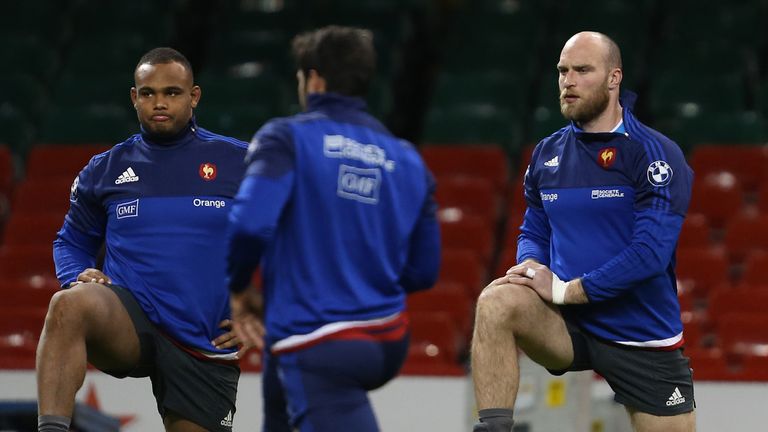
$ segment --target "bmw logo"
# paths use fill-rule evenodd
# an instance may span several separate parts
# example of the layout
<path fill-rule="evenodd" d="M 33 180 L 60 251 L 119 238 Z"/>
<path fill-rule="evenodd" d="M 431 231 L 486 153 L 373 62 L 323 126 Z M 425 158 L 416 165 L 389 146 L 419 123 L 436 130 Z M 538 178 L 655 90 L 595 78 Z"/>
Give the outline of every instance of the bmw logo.
<path fill-rule="evenodd" d="M 672 169 L 667 162 L 661 160 L 650 163 L 647 172 L 647 176 L 649 181 L 653 186 L 660 187 L 668 185 L 670 183 L 673 173 Z"/>

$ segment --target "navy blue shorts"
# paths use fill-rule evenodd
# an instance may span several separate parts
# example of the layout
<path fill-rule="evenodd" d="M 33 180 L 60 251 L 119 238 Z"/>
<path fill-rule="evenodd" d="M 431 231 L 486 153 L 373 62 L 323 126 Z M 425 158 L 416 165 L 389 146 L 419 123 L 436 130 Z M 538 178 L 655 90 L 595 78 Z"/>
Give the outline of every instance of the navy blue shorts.
<path fill-rule="evenodd" d="M 235 410 L 235 402 L 240 371 L 237 365 L 200 360 L 183 350 L 162 334 L 148 319 L 136 300 L 128 290 L 118 286 L 107 284 L 110 289 L 116 293 L 128 312 L 139 338 L 141 347 L 141 357 L 138 365 L 133 370 L 127 371 L 104 370 L 104 372 L 118 378 L 131 377 L 150 377 L 159 413 L 163 417 L 170 411 L 211 431 L 228 432 L 232 431 L 232 421 Z"/>
<path fill-rule="evenodd" d="M 574 354 L 574 361 L 566 370 L 549 371 L 557 376 L 569 371 L 593 370 L 603 376 L 615 393 L 614 401 L 639 411 L 658 416 L 671 416 L 693 411 L 695 406 L 692 372 L 689 366 L 689 359 L 683 355 L 681 348 L 669 351 L 651 350 L 623 346 L 603 341 L 577 329 L 569 326 L 569 333 L 572 339 Z"/>
<path fill-rule="evenodd" d="M 367 395 L 368 391 L 382 386 L 396 376 L 406 358 L 409 338 L 407 334 L 400 339 L 393 341 L 357 340 L 328 340 L 300 350 L 274 355 L 265 350 L 263 375 L 264 419 L 264 432 L 293 432 L 295 428 L 304 432 L 337 432 L 341 430 L 360 432 L 377 432 L 379 429 Z"/>

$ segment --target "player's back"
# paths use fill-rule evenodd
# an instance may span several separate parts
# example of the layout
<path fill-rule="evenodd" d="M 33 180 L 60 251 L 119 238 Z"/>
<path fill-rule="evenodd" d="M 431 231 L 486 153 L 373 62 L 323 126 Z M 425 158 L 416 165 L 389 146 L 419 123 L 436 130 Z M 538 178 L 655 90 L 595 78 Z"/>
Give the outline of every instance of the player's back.
<path fill-rule="evenodd" d="M 295 158 L 295 176 L 293 198 L 288 204 L 273 242 L 266 254 L 264 267 L 268 301 L 272 309 L 267 319 L 268 328 L 283 334 L 271 335 L 277 337 L 308 332 L 330 322 L 375 319 L 403 310 L 405 294 L 398 281 L 407 259 L 410 238 L 429 194 L 429 175 L 418 153 L 408 142 L 395 138 L 380 123 L 357 106 L 352 98 L 325 96 L 328 101 L 317 109 L 289 120 Z"/>

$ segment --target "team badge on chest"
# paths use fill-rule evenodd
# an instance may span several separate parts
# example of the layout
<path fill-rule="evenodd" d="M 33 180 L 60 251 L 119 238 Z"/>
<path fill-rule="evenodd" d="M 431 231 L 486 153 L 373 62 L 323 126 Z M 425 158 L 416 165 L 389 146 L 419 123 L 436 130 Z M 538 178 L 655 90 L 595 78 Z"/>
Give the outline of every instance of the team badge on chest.
<path fill-rule="evenodd" d="M 215 179 L 217 175 L 217 169 L 215 164 L 209 163 L 202 163 L 199 168 L 199 174 L 202 179 L 206 181 L 211 181 Z"/>
<path fill-rule="evenodd" d="M 605 148 L 601 149 L 598 153 L 597 161 L 600 166 L 606 169 L 613 165 L 617 157 L 617 151 L 615 147 Z"/>

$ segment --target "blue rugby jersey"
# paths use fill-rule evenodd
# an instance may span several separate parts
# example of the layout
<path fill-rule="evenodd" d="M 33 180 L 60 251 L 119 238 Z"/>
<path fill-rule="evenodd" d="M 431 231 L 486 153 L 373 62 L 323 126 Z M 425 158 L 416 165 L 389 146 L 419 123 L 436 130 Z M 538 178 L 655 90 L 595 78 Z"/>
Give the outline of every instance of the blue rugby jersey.
<path fill-rule="evenodd" d="M 525 179 L 525 196 L 528 206 L 518 242 L 518 263 L 530 257 L 548 265 L 563 281 L 581 277 L 589 303 L 584 305 L 569 305 L 561 308 L 565 318 L 594 336 L 621 344 L 653 348 L 669 348 L 682 344 L 682 326 L 676 285 L 674 250 L 690 199 L 693 174 L 679 147 L 665 136 L 639 122 L 632 113 L 635 95 L 626 91 L 620 100 L 623 110 L 623 129 L 612 133 L 585 133 L 571 124 L 541 141 L 535 149 Z"/>
<path fill-rule="evenodd" d="M 437 277 L 440 250 L 439 227 L 435 216 L 436 206 L 433 199 L 434 181 L 418 153 L 410 143 L 394 137 L 375 119 L 365 111 L 365 103 L 360 99 L 330 93 L 309 95 L 309 110 L 301 115 L 270 121 L 255 134 L 247 159 L 249 167 L 231 214 L 230 288 L 234 291 L 243 290 L 254 267 L 261 261 L 264 282 L 265 320 L 269 343 L 300 335 L 310 335 L 296 343 L 309 342 L 348 327 L 374 325 L 394 319 L 404 308 L 405 293 L 430 287 Z"/>
<path fill-rule="evenodd" d="M 79 174 L 73 185 L 69 211 L 54 243 L 54 257 L 58 279 L 64 287 L 76 279 L 78 274 L 86 268 L 94 266 L 101 244 L 106 243 L 106 253 L 103 270 L 115 283 L 131 291 L 151 322 L 177 342 L 209 356 L 231 354 L 234 350 L 216 350 L 209 342 L 224 332 L 217 325 L 230 316 L 228 289 L 226 285 L 226 230 L 229 210 L 245 170 L 246 143 L 209 132 L 192 122 L 178 136 L 160 143 L 143 134 L 137 134 L 101 154 L 94 156 Z"/>

